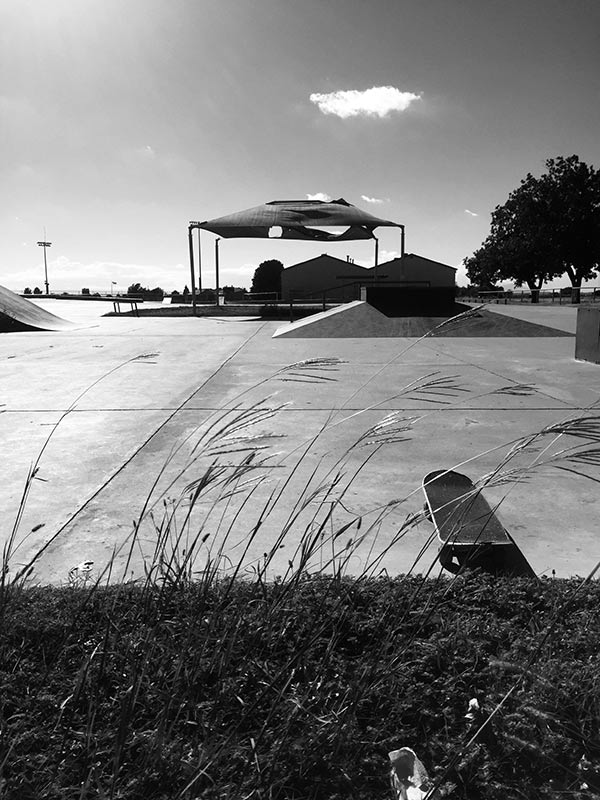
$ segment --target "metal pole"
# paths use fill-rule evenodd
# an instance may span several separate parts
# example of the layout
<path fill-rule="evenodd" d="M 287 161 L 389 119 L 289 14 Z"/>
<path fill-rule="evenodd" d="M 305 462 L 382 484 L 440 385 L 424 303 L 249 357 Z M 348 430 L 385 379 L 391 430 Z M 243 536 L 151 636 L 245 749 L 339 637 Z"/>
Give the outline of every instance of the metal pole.
<path fill-rule="evenodd" d="M 191 279 L 192 304 L 194 316 L 196 315 L 196 304 L 195 281 L 194 262 L 193 241 L 192 232 L 194 227 L 191 223 L 188 228 L 188 235 L 189 255 Z"/>
<path fill-rule="evenodd" d="M 404 225 L 400 225 L 401 231 L 401 239 L 400 246 L 401 250 L 400 254 L 402 258 L 403 257 L 405 253 L 405 227 Z"/>
<path fill-rule="evenodd" d="M 46 248 L 51 246 L 51 242 L 41 241 L 42 242 L 37 242 L 38 246 L 43 246 L 44 258 L 45 282 L 46 291 L 46 295 L 50 294 L 49 293 L 49 284 L 48 280 L 47 267 Z"/>
<path fill-rule="evenodd" d="M 374 237 L 375 241 L 375 245 L 374 268 L 374 279 L 376 280 L 378 276 L 377 274 L 378 270 L 378 256 L 379 242 L 377 237 Z"/>
<path fill-rule="evenodd" d="M 49 295 L 49 286 L 47 270 L 47 265 L 46 246 L 43 247 L 44 259 L 45 277 L 45 281 L 46 295 Z"/>
<path fill-rule="evenodd" d="M 218 237 L 215 242 L 215 263 L 216 285 L 216 305 L 219 306 L 219 244 L 220 240 Z"/>
<path fill-rule="evenodd" d="M 198 226 L 198 292 L 200 293 L 202 290 L 202 285 L 201 262 L 201 230 Z"/>

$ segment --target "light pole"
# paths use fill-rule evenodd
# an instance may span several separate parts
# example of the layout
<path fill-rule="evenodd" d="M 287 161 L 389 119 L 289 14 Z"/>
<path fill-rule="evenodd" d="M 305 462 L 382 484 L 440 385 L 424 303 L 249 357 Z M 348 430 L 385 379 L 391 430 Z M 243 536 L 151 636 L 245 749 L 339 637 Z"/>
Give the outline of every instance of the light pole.
<path fill-rule="evenodd" d="M 112 287 L 116 286 L 116 282 L 115 281 L 111 281 L 111 296 L 114 296 L 114 288 Z"/>
<path fill-rule="evenodd" d="M 38 241 L 37 244 L 44 248 L 44 259 L 45 279 L 46 295 L 50 294 L 49 293 L 49 284 L 48 279 L 47 268 L 46 249 L 51 246 L 51 242 L 43 241 Z"/>

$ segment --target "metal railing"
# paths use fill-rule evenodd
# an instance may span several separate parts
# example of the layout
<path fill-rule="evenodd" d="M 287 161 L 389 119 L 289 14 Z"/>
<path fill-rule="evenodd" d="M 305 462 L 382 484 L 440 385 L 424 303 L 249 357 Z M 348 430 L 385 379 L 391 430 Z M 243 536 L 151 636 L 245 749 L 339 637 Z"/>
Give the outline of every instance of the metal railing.
<path fill-rule="evenodd" d="M 591 303 L 600 302 L 600 286 L 568 287 L 534 290 L 502 290 L 480 291 L 472 294 L 460 295 L 456 299 L 472 299 L 486 303 L 504 304 L 529 302 L 534 303 L 575 305 L 583 303 Z"/>

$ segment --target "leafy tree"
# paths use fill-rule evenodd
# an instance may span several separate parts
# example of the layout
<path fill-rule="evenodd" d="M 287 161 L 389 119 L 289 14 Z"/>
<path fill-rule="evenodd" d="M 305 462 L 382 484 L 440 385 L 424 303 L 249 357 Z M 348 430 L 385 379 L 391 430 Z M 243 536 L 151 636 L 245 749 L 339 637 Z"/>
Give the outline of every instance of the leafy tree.
<path fill-rule="evenodd" d="M 24 294 L 27 295 L 31 295 L 32 293 L 32 291 L 30 287 L 26 287 L 24 290 Z"/>
<path fill-rule="evenodd" d="M 580 287 L 582 282 L 596 277 L 596 271 L 600 266 L 600 171 L 580 161 L 577 155 L 567 158 L 561 157 L 546 162 L 549 172 L 542 179 L 554 230 L 554 234 L 551 240 L 556 249 L 563 268 L 574 287 Z"/>
<path fill-rule="evenodd" d="M 253 277 L 251 291 L 254 293 L 281 292 L 281 274 L 284 268 L 282 263 L 278 260 L 272 259 L 261 262 L 256 269 Z"/>
<path fill-rule="evenodd" d="M 139 283 L 134 283 L 128 287 L 127 294 L 141 297 L 146 300 L 162 300 L 164 296 L 164 292 L 161 287 L 156 287 L 152 289 L 143 286 Z"/>
<path fill-rule="evenodd" d="M 36 286 L 33 291 L 33 294 L 37 295 L 41 295 L 42 293 L 41 289 L 40 288 Z"/>
<path fill-rule="evenodd" d="M 510 194 L 505 204 L 497 207 L 492 214 L 490 234 L 479 249 L 464 261 L 469 279 L 481 285 L 491 284 L 503 280 L 513 280 L 518 287 L 526 283 L 531 290 L 539 289 L 545 281 L 566 273 L 574 287 L 580 287 L 582 281 L 595 277 L 600 261 L 600 172 L 580 161 L 577 155 L 566 158 L 562 157 L 546 160 L 547 173 L 538 178 L 528 174 L 519 187 Z"/>

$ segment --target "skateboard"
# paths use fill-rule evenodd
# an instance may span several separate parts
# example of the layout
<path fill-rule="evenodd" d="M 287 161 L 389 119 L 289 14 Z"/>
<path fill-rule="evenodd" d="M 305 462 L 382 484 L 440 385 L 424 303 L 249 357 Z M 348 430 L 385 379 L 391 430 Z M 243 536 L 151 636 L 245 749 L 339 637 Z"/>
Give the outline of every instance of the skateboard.
<path fill-rule="evenodd" d="M 442 567 L 455 574 L 466 568 L 478 568 L 491 574 L 535 577 L 535 573 L 524 555 L 506 530 L 481 492 L 466 475 L 453 471 L 437 470 L 430 473 L 423 478 L 423 489 L 426 501 L 425 512 L 435 527 L 441 544 L 439 556 Z"/>

